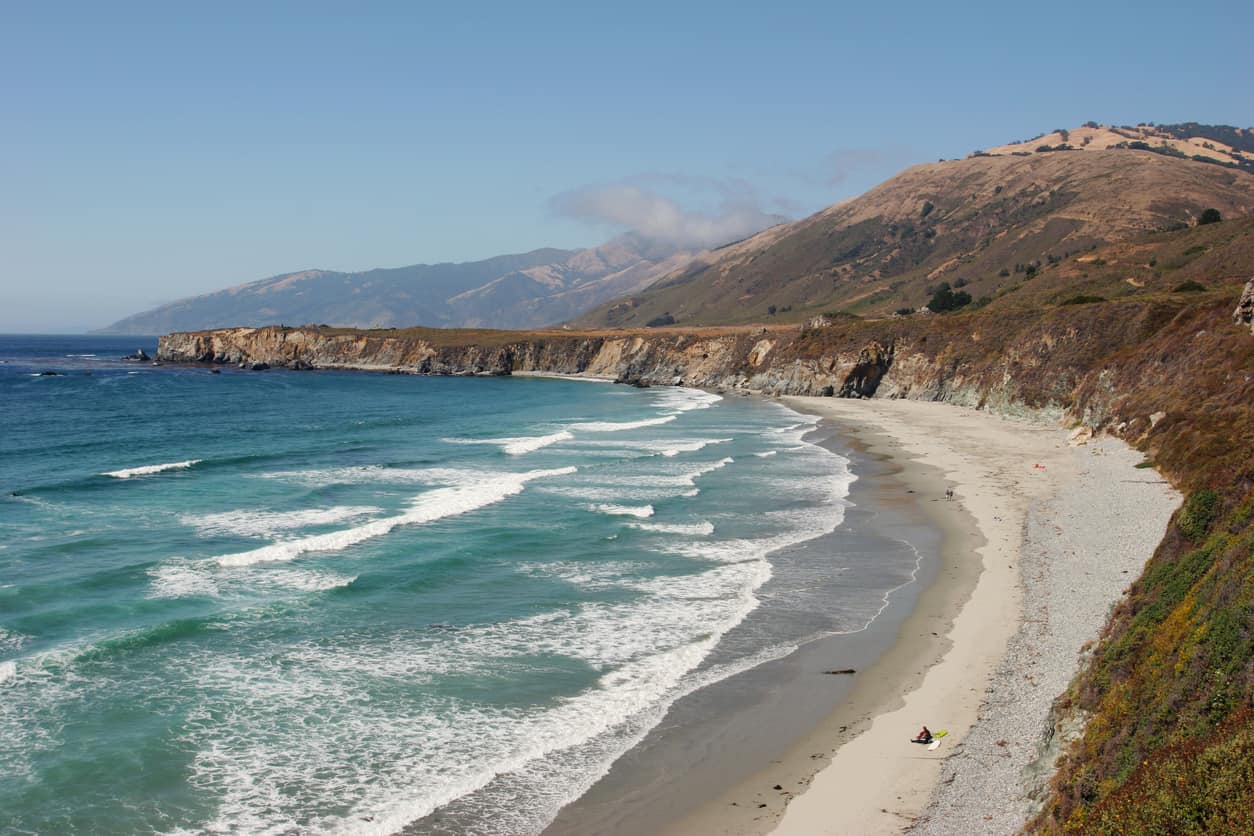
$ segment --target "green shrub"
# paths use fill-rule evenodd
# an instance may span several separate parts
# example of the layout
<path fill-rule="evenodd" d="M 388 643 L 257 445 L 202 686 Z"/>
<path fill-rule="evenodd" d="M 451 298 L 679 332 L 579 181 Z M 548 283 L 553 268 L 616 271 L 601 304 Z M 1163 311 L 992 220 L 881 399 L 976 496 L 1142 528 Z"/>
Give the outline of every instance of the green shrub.
<path fill-rule="evenodd" d="M 646 323 L 646 327 L 660 327 L 674 324 L 676 319 L 668 312 L 660 316 L 653 318 Z"/>
<path fill-rule="evenodd" d="M 1157 833 L 1168 834 L 1254 833 L 1254 810 L 1249 803 L 1254 790 L 1254 726 L 1247 715 L 1241 715 L 1223 726 L 1204 741 L 1192 741 L 1169 747 L 1159 758 L 1139 764 L 1127 783 L 1094 809 L 1081 828 L 1084 833 L 1107 834 Z"/>
<path fill-rule="evenodd" d="M 1097 303 L 1108 301 L 1104 297 L 1096 295 L 1077 294 L 1059 303 L 1061 305 L 1075 305 Z"/>
<path fill-rule="evenodd" d="M 1200 542 L 1205 536 L 1218 510 L 1219 497 L 1214 490 L 1203 489 L 1195 492 L 1190 496 L 1177 516 L 1176 525 L 1186 538 L 1195 543 Z"/>
<path fill-rule="evenodd" d="M 1202 212 L 1198 222 L 1201 225 L 1217 223 L 1222 221 L 1222 216 L 1219 210 L 1215 208 L 1208 208 Z"/>
<path fill-rule="evenodd" d="M 1174 293 L 1185 293 L 1202 292 L 1206 290 L 1205 286 L 1193 280 L 1189 280 L 1177 286 L 1173 290 Z"/>

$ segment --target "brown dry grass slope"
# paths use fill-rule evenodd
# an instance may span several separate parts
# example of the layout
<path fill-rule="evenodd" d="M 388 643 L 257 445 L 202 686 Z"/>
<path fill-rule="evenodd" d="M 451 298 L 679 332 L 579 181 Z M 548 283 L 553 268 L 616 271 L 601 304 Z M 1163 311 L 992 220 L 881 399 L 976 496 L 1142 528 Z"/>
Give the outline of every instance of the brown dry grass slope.
<path fill-rule="evenodd" d="M 916 308 L 927 303 L 930 289 L 942 281 L 962 285 L 974 298 L 998 296 L 1026 275 L 1108 243 L 1128 241 L 1155 231 L 1178 229 L 1194 224 L 1204 209 L 1214 207 L 1229 219 L 1254 212 L 1254 174 L 1151 152 L 1125 149 L 990 156 L 916 166 L 854 199 L 698 258 L 639 293 L 597 309 L 573 322 L 580 327 L 640 327 L 670 316 L 678 326 L 802 320 L 817 313 L 838 310 L 865 316 L 883 315 L 904 307 Z"/>

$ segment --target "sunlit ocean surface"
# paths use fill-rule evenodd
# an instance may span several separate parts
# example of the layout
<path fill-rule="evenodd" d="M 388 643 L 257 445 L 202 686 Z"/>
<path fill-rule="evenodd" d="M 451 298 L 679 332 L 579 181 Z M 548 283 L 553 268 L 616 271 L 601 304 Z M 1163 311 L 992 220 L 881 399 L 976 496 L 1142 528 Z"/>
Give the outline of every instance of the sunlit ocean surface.
<path fill-rule="evenodd" d="M 789 606 L 789 594 L 761 595 L 773 575 L 772 556 L 840 526 L 851 475 L 846 458 L 805 440 L 813 421 L 774 403 L 676 388 L 637 389 L 598 382 L 497 378 L 473 379 L 171 367 L 116 359 L 156 341 L 106 337 L 9 337 L 0 340 L 0 829 L 17 832 L 387 832 L 455 810 L 458 827 L 477 833 L 535 833 L 661 718 L 667 706 L 685 693 L 789 650 L 815 630 L 860 630 L 913 565 L 905 556 L 864 576 L 832 554 L 805 568 L 817 579 L 846 575 L 849 597 L 823 600 L 823 619 L 808 626 L 734 630 L 758 607 Z M 810 582 L 782 585 L 802 596 Z"/>

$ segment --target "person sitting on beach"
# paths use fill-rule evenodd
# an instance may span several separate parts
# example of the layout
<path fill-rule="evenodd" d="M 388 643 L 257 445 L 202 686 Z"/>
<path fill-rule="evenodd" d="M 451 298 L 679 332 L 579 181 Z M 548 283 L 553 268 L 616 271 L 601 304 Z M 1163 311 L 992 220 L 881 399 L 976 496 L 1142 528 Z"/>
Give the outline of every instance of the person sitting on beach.
<path fill-rule="evenodd" d="M 933 736 L 929 729 L 924 725 L 918 735 L 910 742 L 924 744 L 928 744 L 932 742 Z"/>

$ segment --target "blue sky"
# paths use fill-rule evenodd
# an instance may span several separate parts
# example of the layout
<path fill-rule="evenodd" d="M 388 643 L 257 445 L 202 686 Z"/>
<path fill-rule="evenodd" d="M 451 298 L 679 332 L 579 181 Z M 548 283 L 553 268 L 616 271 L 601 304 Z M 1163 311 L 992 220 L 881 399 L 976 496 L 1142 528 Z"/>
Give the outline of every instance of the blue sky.
<path fill-rule="evenodd" d="M 175 298 L 303 268 L 352 269 L 477 258 L 546 246 L 576 247 L 599 243 L 622 229 L 592 212 L 571 212 L 571 197 L 626 186 L 716 219 L 729 214 L 798 217 L 862 191 L 907 166 L 1078 124 L 1195 121 L 1254 126 L 1254 64 L 1248 53 L 1254 5 L 1057 2 L 946 5 L 938 3 L 683 3 L 609 4 L 528 3 L 264 4 L 43 4 L 0 6 L 0 331 L 80 331 Z"/>

